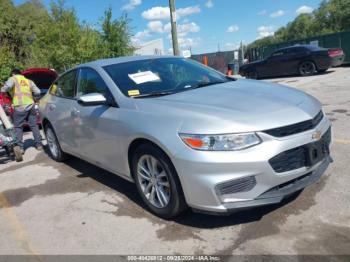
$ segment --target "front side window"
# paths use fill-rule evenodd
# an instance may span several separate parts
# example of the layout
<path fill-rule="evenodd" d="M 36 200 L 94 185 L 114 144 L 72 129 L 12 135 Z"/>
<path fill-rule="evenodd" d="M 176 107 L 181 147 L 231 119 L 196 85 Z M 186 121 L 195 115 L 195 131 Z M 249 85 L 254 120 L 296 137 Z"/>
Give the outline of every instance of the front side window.
<path fill-rule="evenodd" d="M 72 98 L 74 97 L 74 93 L 76 74 L 76 70 L 74 70 L 67 73 L 60 77 L 56 83 L 51 87 L 50 92 L 52 95 L 53 93 L 56 95 L 60 97 L 68 98 Z"/>
<path fill-rule="evenodd" d="M 153 94 L 159 94 L 164 93 L 171 94 L 209 85 L 227 82 L 234 80 L 228 78 L 224 75 L 212 69 L 192 60 L 183 58 L 155 58 L 151 59 L 121 63 L 103 67 L 124 95 L 129 96 L 145 96 Z"/>
<path fill-rule="evenodd" d="M 88 68 L 87 68 L 80 69 L 77 85 L 77 97 L 88 94 L 92 93 L 96 93 L 103 94 L 105 97 L 109 96 L 109 90 L 107 86 L 102 78 L 95 70 Z"/>

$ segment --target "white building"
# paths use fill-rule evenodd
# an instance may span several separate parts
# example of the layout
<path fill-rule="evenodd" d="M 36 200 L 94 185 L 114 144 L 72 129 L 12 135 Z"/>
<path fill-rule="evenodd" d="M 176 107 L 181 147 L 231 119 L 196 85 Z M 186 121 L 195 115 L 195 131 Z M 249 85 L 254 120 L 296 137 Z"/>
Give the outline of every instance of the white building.
<path fill-rule="evenodd" d="M 164 49 L 163 39 L 162 38 L 158 38 L 160 39 L 153 40 L 149 42 L 141 44 L 140 46 L 136 47 L 136 49 L 134 52 L 135 55 L 161 55 L 165 54 Z"/>

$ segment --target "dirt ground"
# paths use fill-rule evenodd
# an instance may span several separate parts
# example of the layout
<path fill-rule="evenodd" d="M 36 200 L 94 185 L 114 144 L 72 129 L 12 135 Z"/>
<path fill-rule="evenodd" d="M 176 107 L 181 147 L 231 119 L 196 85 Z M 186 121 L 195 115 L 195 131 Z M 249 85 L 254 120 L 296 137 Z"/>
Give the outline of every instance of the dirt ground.
<path fill-rule="evenodd" d="M 32 146 L 31 136 L 27 134 L 25 161 L 21 163 L 8 162 L 4 155 L 0 156 L 0 255 L 17 254 L 34 254 L 38 255 L 63 254 L 120 254 L 124 255 L 141 254 L 218 254 L 265 254 L 294 255 L 298 254 L 327 255 L 350 255 L 350 174 L 349 170 L 350 152 L 350 67 L 330 69 L 325 74 L 309 77 L 293 77 L 262 80 L 279 83 L 295 87 L 305 91 L 318 98 L 323 104 L 325 112 L 332 122 L 334 139 L 332 149 L 333 163 L 319 182 L 307 188 L 300 194 L 278 205 L 242 212 L 226 217 L 219 217 L 199 214 L 188 211 L 174 221 L 165 221 L 154 216 L 145 210 L 133 184 L 99 168 L 74 158 L 64 163 L 56 163 L 47 156 L 45 152 L 38 152 Z"/>

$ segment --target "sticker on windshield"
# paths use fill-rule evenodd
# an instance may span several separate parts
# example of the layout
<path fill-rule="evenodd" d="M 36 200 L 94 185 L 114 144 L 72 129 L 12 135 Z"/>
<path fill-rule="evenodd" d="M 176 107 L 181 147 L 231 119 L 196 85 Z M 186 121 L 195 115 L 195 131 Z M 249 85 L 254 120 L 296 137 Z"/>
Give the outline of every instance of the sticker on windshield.
<path fill-rule="evenodd" d="M 135 89 L 137 90 L 128 90 L 128 95 L 131 96 L 135 96 L 140 95 L 140 94 L 139 90 Z"/>
<path fill-rule="evenodd" d="M 150 71 L 144 71 L 146 72 L 141 72 L 133 74 L 128 74 L 129 78 L 135 82 L 136 84 L 140 84 L 144 83 L 149 82 L 160 80 L 159 76 Z"/>

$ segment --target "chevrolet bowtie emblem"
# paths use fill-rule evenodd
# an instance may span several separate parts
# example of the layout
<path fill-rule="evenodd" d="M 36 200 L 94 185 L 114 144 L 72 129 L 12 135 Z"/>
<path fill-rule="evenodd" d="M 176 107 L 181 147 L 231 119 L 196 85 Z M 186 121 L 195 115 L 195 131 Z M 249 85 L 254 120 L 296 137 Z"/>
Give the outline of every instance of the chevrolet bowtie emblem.
<path fill-rule="evenodd" d="M 321 137 L 321 132 L 319 131 L 317 131 L 312 134 L 312 139 L 317 140 L 319 140 Z"/>

